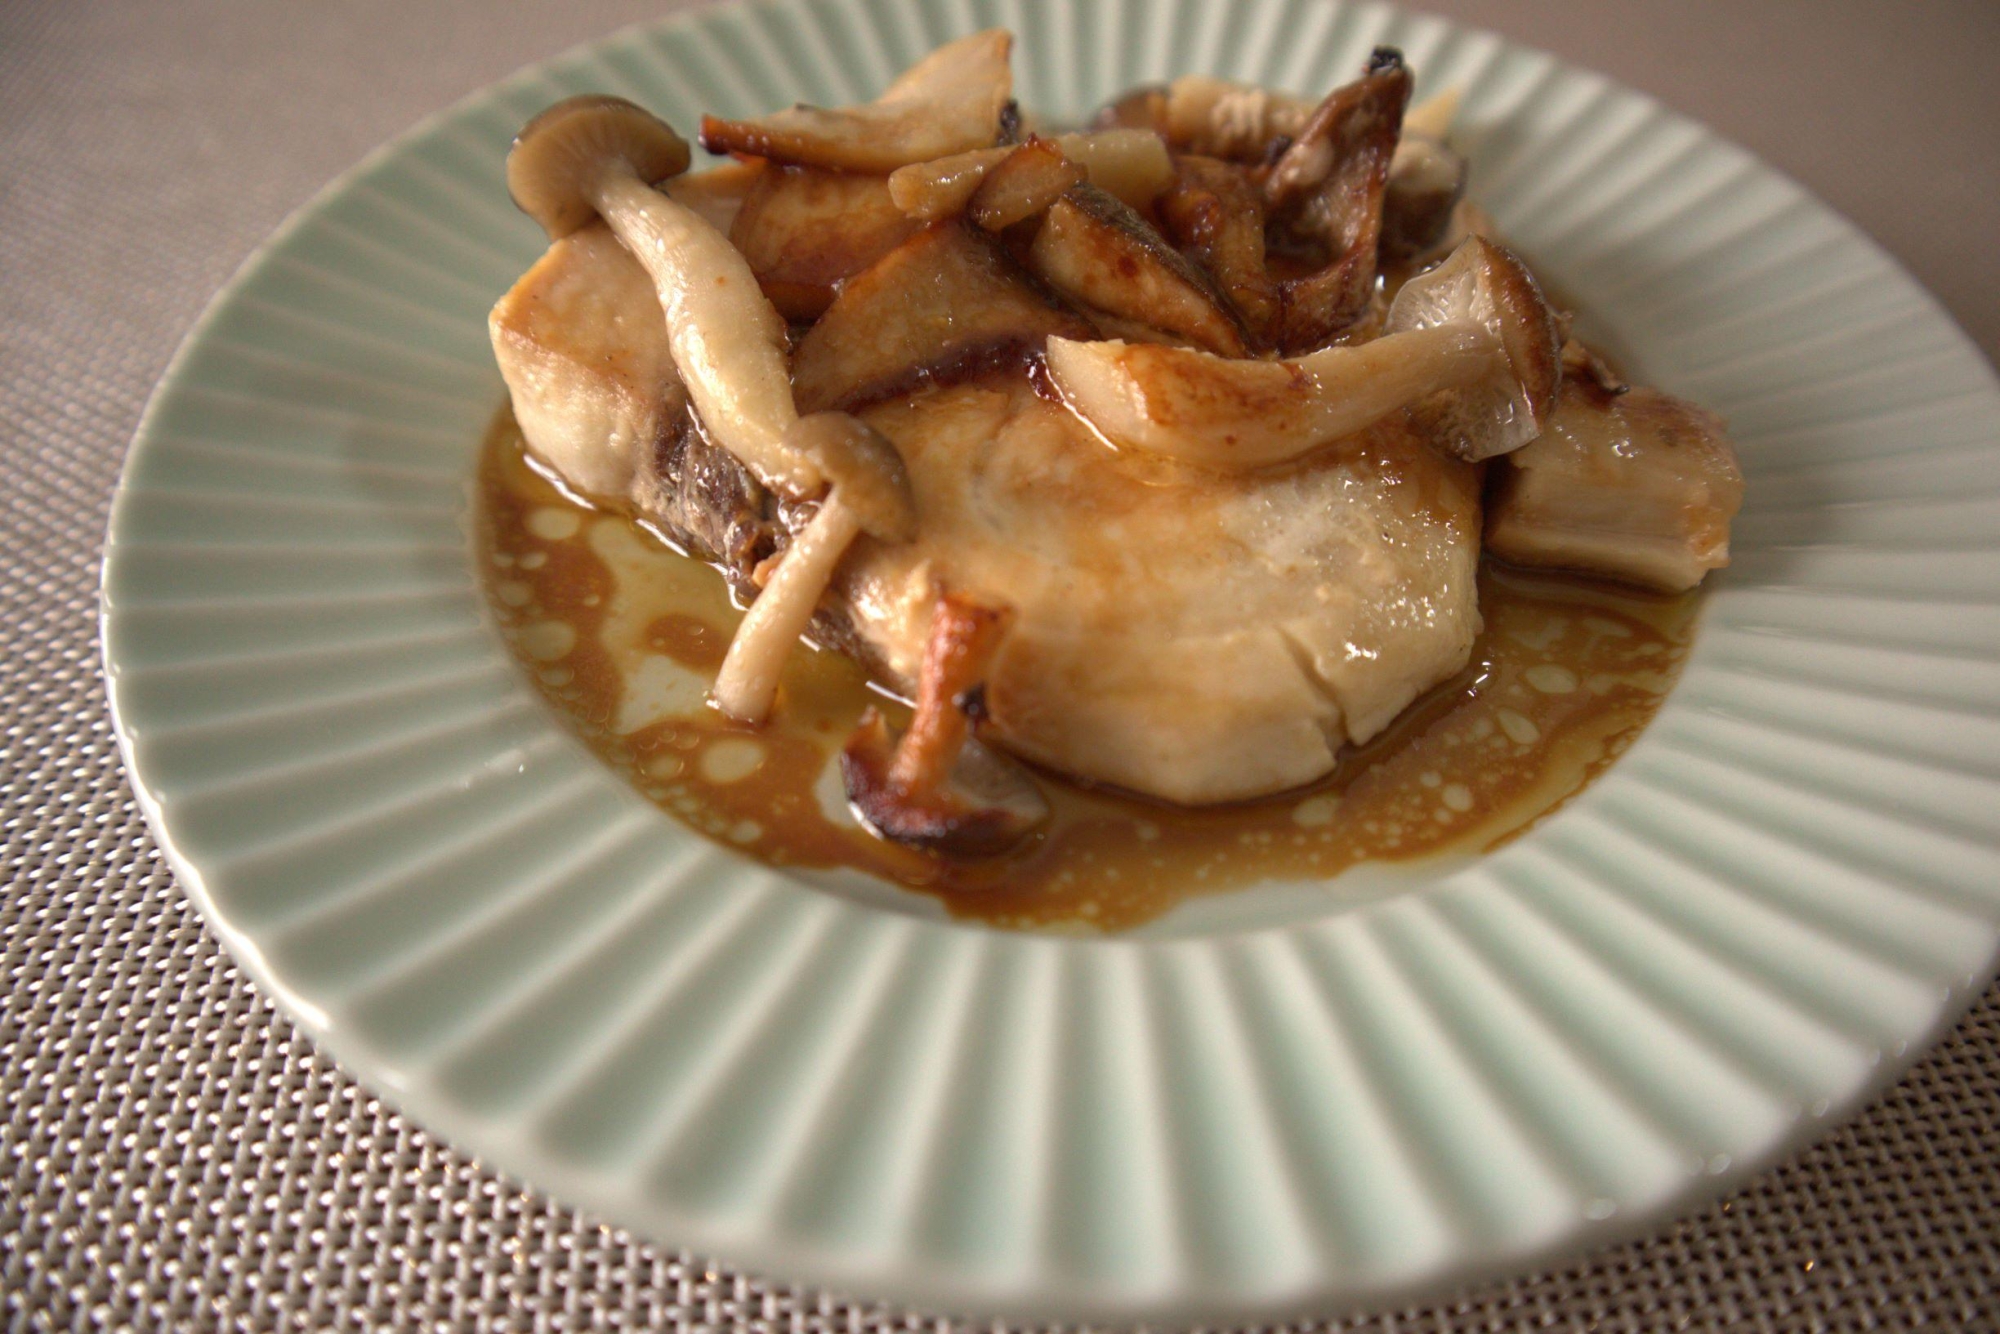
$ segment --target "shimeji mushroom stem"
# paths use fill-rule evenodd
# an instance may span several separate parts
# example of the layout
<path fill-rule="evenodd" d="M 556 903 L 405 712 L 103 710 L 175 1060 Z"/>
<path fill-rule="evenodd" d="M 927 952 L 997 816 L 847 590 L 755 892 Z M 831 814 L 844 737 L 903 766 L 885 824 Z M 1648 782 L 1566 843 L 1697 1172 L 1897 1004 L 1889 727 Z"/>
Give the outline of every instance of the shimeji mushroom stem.
<path fill-rule="evenodd" d="M 738 721 L 761 722 L 771 710 L 784 660 L 808 624 L 838 562 L 861 529 L 861 515 L 842 501 L 837 488 L 782 555 L 772 576 L 739 625 L 717 677 L 712 697 L 718 708 Z"/>
<path fill-rule="evenodd" d="M 1455 388 L 1486 375 L 1505 352 L 1498 337 L 1481 324 L 1469 321 L 1442 324 L 1388 335 L 1358 345 L 1332 347 L 1293 362 L 1322 386 L 1318 398 L 1326 407 L 1323 428 L 1328 439 L 1358 431 L 1428 393 Z"/>
<path fill-rule="evenodd" d="M 595 208 L 655 282 L 665 314 L 673 359 L 709 432 L 767 486 L 788 494 L 812 494 L 825 481 L 812 461 L 786 446 L 786 435 L 797 418 L 785 356 L 786 326 L 763 294 L 747 262 L 722 233 L 695 212 L 640 181 L 623 162 L 610 161 L 588 191 Z"/>
<path fill-rule="evenodd" d="M 806 627 L 845 550 L 864 529 L 889 542 L 909 539 L 916 525 L 907 476 L 893 447 L 858 421 L 829 413 L 801 420 L 792 395 L 785 324 L 763 293 L 744 257 L 714 225 L 652 185 L 688 166 L 688 147 L 664 122 L 621 98 L 585 95 L 558 103 L 529 122 L 508 154 L 508 185 L 517 203 L 557 239 L 600 217 L 650 276 L 661 302 L 673 361 L 708 432 L 767 488 L 795 502 L 824 495 L 819 509 L 787 550 L 731 645 L 715 689 L 716 703 L 736 718 L 757 723 L 769 713 L 786 653 Z"/>
<path fill-rule="evenodd" d="M 1054 384 L 1068 405 L 1115 445 L 1223 471 L 1279 464 L 1359 431 L 1428 395 L 1482 379 L 1506 356 L 1498 337 L 1477 322 L 1463 321 L 1410 330 L 1352 346 L 1338 346 L 1288 361 L 1220 358 L 1197 350 L 1158 345 L 1049 339 L 1048 362 Z"/>
<path fill-rule="evenodd" d="M 1424 433 L 1449 452 L 1472 461 L 1518 447 L 1538 432 L 1560 377 L 1554 320 L 1526 269 L 1502 250 L 1474 237 L 1440 267 L 1407 283 L 1391 307 L 1384 337 L 1281 361 L 1218 357 L 1189 348 L 1049 339 L 1047 357 L 1052 381 L 1065 402 L 1112 444 L 1218 470 L 1240 470 L 1277 464 L 1358 432 L 1397 411 L 1410 409 Z"/>

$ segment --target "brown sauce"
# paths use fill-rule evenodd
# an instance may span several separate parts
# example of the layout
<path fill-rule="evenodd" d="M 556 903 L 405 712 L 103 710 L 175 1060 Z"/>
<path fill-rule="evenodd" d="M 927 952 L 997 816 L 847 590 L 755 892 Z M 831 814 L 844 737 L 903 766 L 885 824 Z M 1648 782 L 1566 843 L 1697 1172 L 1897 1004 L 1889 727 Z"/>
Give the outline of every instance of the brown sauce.
<path fill-rule="evenodd" d="M 487 439 L 480 468 L 477 531 L 482 574 L 503 635 L 543 695 L 598 753 L 656 803 L 702 834 L 774 866 L 859 869 L 937 898 L 955 915 L 1009 927 L 1122 929 L 1153 919 L 1187 899 L 1271 881 L 1324 880 L 1362 862 L 1398 862 L 1487 851 L 1515 837 L 1576 793 L 1624 751 L 1652 717 L 1677 674 L 1694 630 L 1696 597 L 1665 598 L 1486 564 L 1479 589 L 1485 625 L 1467 669 L 1414 704 L 1382 735 L 1345 755 L 1336 772 L 1309 788 L 1234 806 L 1186 810 L 1043 776 L 1055 816 L 1023 849 L 991 862 L 955 863 L 884 843 L 860 829 L 842 809 L 835 756 L 866 704 L 884 702 L 853 663 L 831 651 L 796 651 L 788 665 L 776 718 L 760 729 L 743 728 L 705 705 L 705 693 L 739 617 L 719 573 L 665 545 L 628 518 L 595 511 L 570 499 L 529 466 L 510 414 L 503 413 Z"/>

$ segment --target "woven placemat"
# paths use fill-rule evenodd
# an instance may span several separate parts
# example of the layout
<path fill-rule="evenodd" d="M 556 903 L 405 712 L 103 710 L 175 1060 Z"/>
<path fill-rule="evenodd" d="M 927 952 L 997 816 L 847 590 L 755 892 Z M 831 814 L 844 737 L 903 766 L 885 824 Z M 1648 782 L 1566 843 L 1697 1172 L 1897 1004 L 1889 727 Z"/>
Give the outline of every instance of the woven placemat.
<path fill-rule="evenodd" d="M 412 120 L 529 59 L 667 6 L 569 1 L 522 11 L 472 3 L 279 6 L 238 0 L 178 4 L 0 5 L 0 601 L 6 653 L 0 655 L 0 811 L 7 883 L 0 919 L 0 1284 L 9 1325 L 18 1328 L 875 1330 L 941 1323 L 774 1286 L 632 1238 L 503 1179 L 394 1116 L 308 1044 L 239 974 L 177 889 L 130 796 L 106 716 L 96 631 L 98 561 L 109 496 L 145 398 L 198 309 L 258 239 L 323 181 Z M 1375 1330 L 2000 1329 L 2000 993 L 1994 993 L 1862 1119 L 1690 1222 L 1570 1268 L 1476 1290 L 1450 1306 L 1353 1319 L 1331 1328 Z"/>

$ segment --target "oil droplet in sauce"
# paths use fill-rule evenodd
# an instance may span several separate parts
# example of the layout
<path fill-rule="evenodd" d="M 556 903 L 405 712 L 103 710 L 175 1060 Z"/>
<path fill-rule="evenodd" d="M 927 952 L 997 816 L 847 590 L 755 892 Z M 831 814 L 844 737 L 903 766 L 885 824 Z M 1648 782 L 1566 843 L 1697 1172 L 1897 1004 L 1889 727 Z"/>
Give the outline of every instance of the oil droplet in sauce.
<path fill-rule="evenodd" d="M 1152 920 L 1187 899 L 1265 882 L 1323 880 L 1360 863 L 1477 854 L 1512 839 L 1573 796 L 1633 742 L 1672 685 L 1693 633 L 1696 598 L 1664 598 L 1486 564 L 1479 593 L 1486 627 L 1465 670 L 1412 705 L 1380 736 L 1347 752 L 1335 773 L 1308 789 L 1234 805 L 1186 810 L 1041 775 L 1054 815 L 1022 848 L 995 860 L 959 863 L 885 843 L 864 831 L 844 808 L 835 757 L 868 703 L 897 712 L 844 656 L 806 647 L 790 656 L 774 718 L 760 729 L 740 726 L 706 705 L 706 695 L 740 615 L 719 572 L 663 545 L 628 517 L 592 510 L 569 499 L 527 464 L 518 430 L 504 411 L 488 438 L 481 463 L 477 526 L 482 572 L 496 619 L 536 687 L 597 753 L 660 806 L 701 834 L 777 867 L 854 868 L 939 899 L 952 914 L 1006 927 L 1117 930 Z"/>

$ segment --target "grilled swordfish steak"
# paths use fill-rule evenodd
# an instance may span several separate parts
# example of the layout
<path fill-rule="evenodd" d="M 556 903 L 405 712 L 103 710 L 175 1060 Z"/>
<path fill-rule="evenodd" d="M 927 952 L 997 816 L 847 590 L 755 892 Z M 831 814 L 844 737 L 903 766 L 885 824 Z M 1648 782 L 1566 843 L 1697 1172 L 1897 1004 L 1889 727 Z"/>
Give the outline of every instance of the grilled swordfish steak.
<path fill-rule="evenodd" d="M 985 739 L 1060 771 L 1183 804 L 1246 799 L 1306 783 L 1330 771 L 1342 746 L 1372 737 L 1418 695 L 1462 668 L 1480 624 L 1475 586 L 1481 512 L 1474 469 L 1425 445 L 1398 416 L 1381 421 L 1340 449 L 1311 454 L 1284 468 L 1216 474 L 1112 448 L 1064 405 L 1037 391 L 1028 343 L 1077 323 L 981 239 L 952 222 L 942 241 L 919 236 L 904 246 L 980 250 L 991 271 L 945 287 L 931 265 L 901 308 L 941 298 L 973 341 L 912 362 L 882 325 L 822 357 L 802 346 L 793 374 L 862 387 L 856 413 L 895 445 L 907 468 L 919 526 L 914 540 L 892 545 L 863 536 L 845 555 L 815 622 L 820 637 L 859 656 L 892 689 L 914 694 L 940 592 L 967 592 L 1012 608 L 1012 625 L 984 676 Z M 529 445 L 581 492 L 633 511 L 722 568 L 748 594 L 760 562 L 783 549 L 804 518 L 712 441 L 674 373 L 660 302 L 643 268 L 596 226 L 556 242 L 493 311 L 494 342 Z"/>

